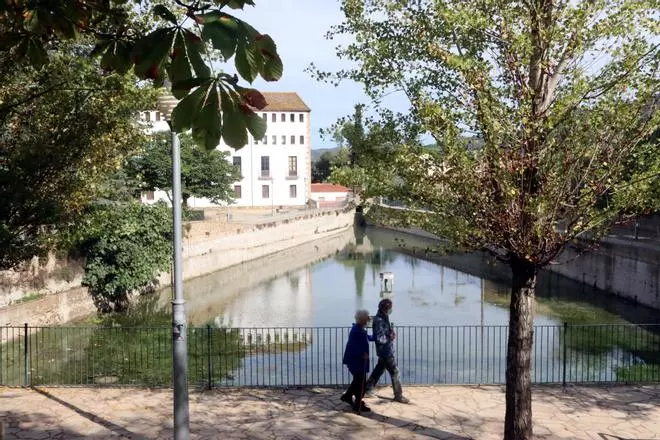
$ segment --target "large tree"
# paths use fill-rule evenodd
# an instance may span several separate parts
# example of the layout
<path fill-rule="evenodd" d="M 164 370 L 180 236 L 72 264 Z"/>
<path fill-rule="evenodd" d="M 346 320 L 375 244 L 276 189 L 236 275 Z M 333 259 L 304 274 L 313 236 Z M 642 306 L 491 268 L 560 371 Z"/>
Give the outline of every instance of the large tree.
<path fill-rule="evenodd" d="M 172 0 L 67 0 L 25 1 L 0 1 L 0 51 L 18 62 L 29 61 L 33 66 L 48 68 L 49 53 L 58 48 L 62 42 L 77 39 L 81 36 L 94 38 L 97 44 L 92 54 L 100 56 L 102 66 L 109 71 L 125 73 L 132 69 L 139 78 L 151 80 L 158 88 L 169 78 L 173 95 L 181 100 L 172 114 L 172 125 L 179 132 L 191 131 L 196 142 L 208 150 L 214 149 L 222 138 L 227 145 L 240 149 L 248 141 L 248 131 L 257 139 L 263 138 L 267 123 L 252 110 L 266 106 L 264 96 L 254 89 L 239 86 L 239 76 L 251 84 L 259 75 L 267 81 L 276 81 L 282 76 L 283 67 L 273 39 L 268 34 L 262 34 L 246 22 L 228 13 L 227 9 L 243 9 L 245 5 L 254 5 L 254 0 Z M 238 75 L 229 75 L 217 69 L 217 61 L 226 62 L 233 58 Z M 155 14 L 157 23 L 145 18 L 144 14 Z"/>
<path fill-rule="evenodd" d="M 88 56 L 91 47 L 82 45 L 69 45 L 53 55 L 48 71 L 15 64 L 5 57 L 0 57 L 0 203 L 0 269 L 11 268 L 48 248 L 48 239 L 54 236 L 46 229 L 67 223 L 96 196 L 98 186 L 102 184 L 110 173 L 114 172 L 125 155 L 132 151 L 143 135 L 134 118 L 138 111 L 153 104 L 153 94 L 137 87 L 131 75 L 106 74 Z"/>
<path fill-rule="evenodd" d="M 412 117 L 422 132 L 430 133 L 441 148 L 437 155 L 406 143 L 380 161 L 367 161 L 358 177 L 368 196 L 383 195 L 406 203 L 418 212 L 409 211 L 401 220 L 449 238 L 467 248 L 488 249 L 509 264 L 512 274 L 506 376 L 506 407 L 504 439 L 532 439 L 531 372 L 533 333 L 533 308 L 537 274 L 573 240 L 594 245 L 614 224 L 644 210 L 659 208 L 652 195 L 659 183 L 658 141 L 645 142 L 658 126 L 659 66 L 657 4 L 654 0 L 472 0 L 425 0 L 414 2 L 391 0 L 343 0 L 342 7 L 346 20 L 331 31 L 331 36 L 350 34 L 353 41 L 338 52 L 355 67 L 334 75 L 359 81 L 374 99 L 396 89 L 409 97 Z M 484 144 L 477 152 L 465 147 L 464 137 L 476 135 Z M 343 181 L 350 185 L 355 176 L 346 170 Z M 643 166 L 636 161 L 639 156 L 647 159 Z"/>
<path fill-rule="evenodd" d="M 194 144 L 192 137 L 188 134 L 181 134 L 181 168 L 182 194 L 184 206 L 188 206 L 188 200 L 191 196 L 207 198 L 214 203 L 233 201 L 233 192 L 232 183 L 240 179 L 240 171 L 227 160 L 228 153 L 217 150 L 205 151 Z M 172 173 L 170 147 L 171 141 L 168 133 L 157 133 L 148 139 L 143 149 L 127 160 L 126 169 L 128 176 L 140 182 L 139 188 L 148 191 L 162 190 L 171 191 Z"/>

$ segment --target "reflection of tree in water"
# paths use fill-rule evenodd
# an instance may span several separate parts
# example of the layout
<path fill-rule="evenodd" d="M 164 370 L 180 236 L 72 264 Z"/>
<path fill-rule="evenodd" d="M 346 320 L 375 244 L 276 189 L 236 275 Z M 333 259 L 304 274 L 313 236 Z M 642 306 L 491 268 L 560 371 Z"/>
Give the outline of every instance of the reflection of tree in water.
<path fill-rule="evenodd" d="M 354 244 L 349 244 L 335 256 L 335 260 L 345 267 L 349 268 L 353 268 L 356 295 L 360 297 L 363 295 L 365 277 L 367 269 L 371 269 L 373 279 L 375 284 L 375 279 L 381 268 L 396 261 L 400 256 L 397 252 L 385 249 L 376 249 L 368 251 L 364 251 Z"/>
<path fill-rule="evenodd" d="M 290 286 L 292 292 L 294 293 L 298 293 L 299 289 L 300 279 L 298 275 L 292 274 L 288 274 L 287 276 Z"/>

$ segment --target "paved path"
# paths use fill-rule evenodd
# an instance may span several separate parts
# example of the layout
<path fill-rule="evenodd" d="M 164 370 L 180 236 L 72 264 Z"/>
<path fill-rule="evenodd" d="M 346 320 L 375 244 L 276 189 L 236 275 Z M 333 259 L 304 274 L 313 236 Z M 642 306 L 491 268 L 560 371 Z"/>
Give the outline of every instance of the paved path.
<path fill-rule="evenodd" d="M 193 439 L 361 439 L 391 440 L 396 439 L 501 439 L 504 410 L 504 396 L 500 387 L 412 387 L 406 390 L 413 404 L 403 405 L 389 401 L 390 389 L 380 389 L 378 397 L 367 399 L 374 412 L 362 417 L 348 411 L 348 406 L 338 400 L 339 391 L 326 389 L 288 390 L 218 390 L 191 394 L 191 426 Z M 56 388 L 32 390 L 0 388 L 0 420 L 4 425 L 5 439 L 100 439 L 113 438 L 150 439 L 171 438 L 171 390 Z M 536 439 L 643 440 L 660 438 L 660 386 L 642 387 L 581 387 L 564 389 L 551 387 L 536 388 L 534 395 L 534 420 Z"/>

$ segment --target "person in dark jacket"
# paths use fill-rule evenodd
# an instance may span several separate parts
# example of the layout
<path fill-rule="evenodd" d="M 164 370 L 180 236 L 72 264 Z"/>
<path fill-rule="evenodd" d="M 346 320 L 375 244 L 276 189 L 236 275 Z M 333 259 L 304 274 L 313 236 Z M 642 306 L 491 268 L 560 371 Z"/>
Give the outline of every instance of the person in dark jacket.
<path fill-rule="evenodd" d="M 378 306 L 378 312 L 373 321 L 373 335 L 376 345 L 376 351 L 378 358 L 378 362 L 373 371 L 366 384 L 366 393 L 373 394 L 373 390 L 386 369 L 390 374 L 394 393 L 394 400 L 401 403 L 409 403 L 409 400 L 403 396 L 400 378 L 400 372 L 395 357 L 393 346 L 393 342 L 396 336 L 389 319 L 393 305 L 391 299 L 382 299 Z"/>
<path fill-rule="evenodd" d="M 369 341 L 373 341 L 373 336 L 368 335 L 365 328 L 370 318 L 367 310 L 357 310 L 355 317 L 355 321 L 350 332 L 343 358 L 343 364 L 347 366 L 353 377 L 353 379 L 347 391 L 341 396 L 341 400 L 351 404 L 354 410 L 360 412 L 369 412 L 370 410 L 364 403 L 362 399 L 364 395 L 366 376 L 369 371 Z"/>

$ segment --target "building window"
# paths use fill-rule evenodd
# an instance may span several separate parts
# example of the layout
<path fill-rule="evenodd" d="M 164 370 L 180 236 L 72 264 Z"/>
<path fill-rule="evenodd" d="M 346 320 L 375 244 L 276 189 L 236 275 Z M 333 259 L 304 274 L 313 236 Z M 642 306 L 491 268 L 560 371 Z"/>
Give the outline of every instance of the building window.
<path fill-rule="evenodd" d="M 288 159 L 288 176 L 291 177 L 297 177 L 298 174 L 297 169 L 297 156 L 289 156 Z"/>
<path fill-rule="evenodd" d="M 273 123 L 276 122 L 276 115 L 274 112 L 271 117 L 271 120 Z"/>
<path fill-rule="evenodd" d="M 291 113 L 290 116 L 290 122 L 295 122 L 295 114 Z"/>
<path fill-rule="evenodd" d="M 262 113 L 262 119 L 265 121 L 267 121 L 267 113 Z"/>
<path fill-rule="evenodd" d="M 255 138 L 254 140 L 254 144 L 257 145 L 258 145 L 260 141 L 259 140 Z"/>
<path fill-rule="evenodd" d="M 264 177 L 269 177 L 270 175 L 270 165 L 269 156 L 261 156 L 261 176 Z"/>
<path fill-rule="evenodd" d="M 297 198 L 297 186 L 295 185 L 290 185 L 289 188 L 289 192 L 290 198 Z"/>
<path fill-rule="evenodd" d="M 286 120 L 286 115 L 287 114 L 283 113 L 281 115 L 281 122 L 285 122 Z"/>
<path fill-rule="evenodd" d="M 155 116 L 155 121 L 160 121 L 161 119 L 161 113 L 160 111 L 156 111 Z"/>
<path fill-rule="evenodd" d="M 265 137 L 262 139 L 263 144 L 266 145 L 267 145 L 267 136 L 263 136 Z"/>
<path fill-rule="evenodd" d="M 302 114 L 299 114 L 299 122 L 302 122 L 300 123 L 304 122 L 304 114 L 300 113 Z"/>
<path fill-rule="evenodd" d="M 145 120 L 146 122 L 150 122 L 151 120 L 151 112 L 145 112 Z"/>
<path fill-rule="evenodd" d="M 272 144 L 275 145 L 277 144 L 277 139 L 276 135 L 272 135 Z"/>
<path fill-rule="evenodd" d="M 291 135 L 290 138 L 290 142 L 292 145 L 295 144 L 295 135 Z"/>
<path fill-rule="evenodd" d="M 286 143 L 286 136 L 284 135 L 281 136 L 282 145 L 285 145 Z"/>
<path fill-rule="evenodd" d="M 232 161 L 233 161 L 233 165 L 237 168 L 240 175 L 242 175 L 242 158 L 238 156 L 233 156 Z"/>
<path fill-rule="evenodd" d="M 234 194 L 235 198 L 240 199 L 242 196 L 242 190 L 240 185 L 234 185 Z"/>
<path fill-rule="evenodd" d="M 262 185 L 262 198 L 266 199 L 270 198 L 270 196 L 269 185 Z"/>
<path fill-rule="evenodd" d="M 299 143 L 302 145 L 304 145 L 305 141 L 305 139 L 304 135 L 301 135 L 299 139 Z"/>
<path fill-rule="evenodd" d="M 149 191 L 145 193 L 146 199 L 146 200 L 151 201 L 153 201 L 155 197 L 154 195 L 154 191 Z"/>

